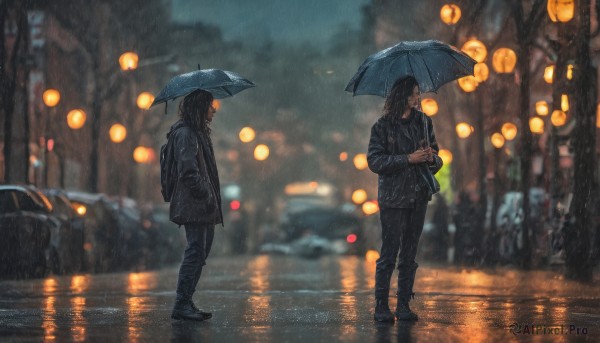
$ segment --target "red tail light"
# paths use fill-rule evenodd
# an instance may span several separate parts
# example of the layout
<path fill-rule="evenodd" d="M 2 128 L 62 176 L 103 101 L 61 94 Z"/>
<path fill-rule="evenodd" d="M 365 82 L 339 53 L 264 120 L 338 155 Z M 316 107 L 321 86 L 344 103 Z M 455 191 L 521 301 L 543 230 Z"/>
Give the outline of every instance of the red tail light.
<path fill-rule="evenodd" d="M 357 235 L 355 234 L 350 234 L 346 237 L 346 241 L 351 244 L 356 242 L 357 240 Z"/>
<path fill-rule="evenodd" d="M 240 209 L 241 205 L 240 201 L 236 200 L 234 200 L 230 202 L 230 208 L 235 211 Z"/>

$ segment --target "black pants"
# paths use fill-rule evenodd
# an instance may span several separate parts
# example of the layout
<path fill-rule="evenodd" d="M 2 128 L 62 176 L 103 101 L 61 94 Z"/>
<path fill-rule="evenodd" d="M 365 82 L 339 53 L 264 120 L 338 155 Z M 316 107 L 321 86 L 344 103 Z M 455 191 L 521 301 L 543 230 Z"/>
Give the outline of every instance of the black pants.
<path fill-rule="evenodd" d="M 202 272 L 202 269 L 205 264 L 210 251 L 214 236 L 214 225 L 207 225 L 195 223 L 185 225 L 186 236 L 187 240 L 187 245 L 179 273 L 177 287 L 177 301 L 182 301 L 191 300 Z"/>
<path fill-rule="evenodd" d="M 415 260 L 419 240 L 422 232 L 427 205 L 427 199 L 421 195 L 418 199 L 414 208 L 381 208 L 380 216 L 382 227 L 382 245 L 380 257 L 377 261 L 376 266 L 376 273 L 375 296 L 378 298 L 387 298 L 389 294 L 390 283 L 394 268 L 398 258 L 398 286 L 397 295 L 406 299 L 411 296 L 416 272 L 418 265 Z"/>

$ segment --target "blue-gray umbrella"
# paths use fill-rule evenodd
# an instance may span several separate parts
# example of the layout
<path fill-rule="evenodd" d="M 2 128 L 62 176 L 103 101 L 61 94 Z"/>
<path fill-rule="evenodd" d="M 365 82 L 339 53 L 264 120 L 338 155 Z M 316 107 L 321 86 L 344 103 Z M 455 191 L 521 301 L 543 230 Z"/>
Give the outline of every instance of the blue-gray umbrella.
<path fill-rule="evenodd" d="M 421 92 L 435 92 L 444 84 L 464 76 L 473 75 L 474 66 L 477 62 L 470 57 L 454 47 L 435 40 L 403 42 L 372 55 L 365 60 L 347 86 L 345 90 L 356 95 L 375 95 L 387 97 L 396 80 L 408 76 L 413 76 L 417 80 Z"/>
<path fill-rule="evenodd" d="M 176 76 L 170 80 L 157 96 L 151 106 L 172 100 L 178 97 L 184 96 L 200 89 L 210 92 L 216 100 L 232 96 L 248 88 L 255 87 L 255 84 L 236 73 L 217 69 L 203 69 Z"/>

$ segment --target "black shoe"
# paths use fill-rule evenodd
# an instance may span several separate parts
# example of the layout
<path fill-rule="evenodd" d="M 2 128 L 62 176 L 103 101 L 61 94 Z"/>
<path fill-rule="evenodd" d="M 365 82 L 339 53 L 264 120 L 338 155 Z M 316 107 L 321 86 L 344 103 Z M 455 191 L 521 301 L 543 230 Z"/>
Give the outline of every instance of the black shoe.
<path fill-rule="evenodd" d="M 406 321 L 418 321 L 418 317 L 417 314 L 412 311 L 409 306 L 409 297 L 398 297 L 397 306 L 395 313 L 395 317 L 399 320 Z M 412 296 L 414 297 L 414 293 Z"/>
<path fill-rule="evenodd" d="M 184 320 L 203 321 L 205 317 L 201 314 L 196 312 L 191 305 L 191 301 L 176 301 L 175 305 L 172 312 L 171 318 L 177 320 Z"/>
<path fill-rule="evenodd" d="M 193 301 L 190 301 L 191 306 L 193 310 L 197 313 L 201 314 L 204 318 L 204 320 L 206 320 L 212 318 L 212 313 L 208 312 L 205 312 L 197 308 Z"/>
<path fill-rule="evenodd" d="M 374 316 L 374 320 L 378 322 L 394 322 L 394 316 L 389 309 L 388 300 L 387 298 L 377 298 Z"/>

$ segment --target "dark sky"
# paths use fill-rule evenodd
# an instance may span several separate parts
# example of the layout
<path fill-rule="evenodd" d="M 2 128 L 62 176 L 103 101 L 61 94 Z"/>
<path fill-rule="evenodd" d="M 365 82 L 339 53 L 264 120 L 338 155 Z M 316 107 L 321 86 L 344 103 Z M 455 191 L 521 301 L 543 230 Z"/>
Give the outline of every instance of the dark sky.
<path fill-rule="evenodd" d="M 325 43 L 343 26 L 348 26 L 355 29 L 360 27 L 361 21 L 361 7 L 370 0 L 199 0 L 173 0 L 173 21 L 185 23 L 202 22 L 220 27 L 225 39 L 256 40 L 259 44 L 267 37 L 276 41 L 302 42 L 307 41 L 317 44 Z"/>

